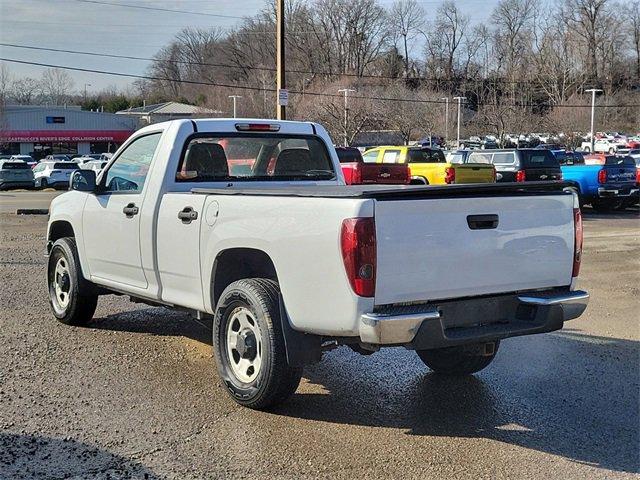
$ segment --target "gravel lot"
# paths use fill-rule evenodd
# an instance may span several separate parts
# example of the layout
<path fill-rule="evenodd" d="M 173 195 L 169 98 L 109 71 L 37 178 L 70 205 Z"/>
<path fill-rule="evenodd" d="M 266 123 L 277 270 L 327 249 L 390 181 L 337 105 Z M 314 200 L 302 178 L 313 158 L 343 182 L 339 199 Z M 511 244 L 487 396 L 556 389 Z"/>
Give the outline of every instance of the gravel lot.
<path fill-rule="evenodd" d="M 43 253 L 46 217 L 0 213 L 0 433 L 0 478 L 303 478 L 450 477 L 467 478 L 636 478 L 640 468 L 640 317 L 640 223 L 636 212 L 600 216 L 586 211 L 584 259 L 580 287 L 589 290 L 593 298 L 585 316 L 567 324 L 563 332 L 506 340 L 495 362 L 481 374 L 460 380 L 444 379 L 430 373 L 412 352 L 390 348 L 364 358 L 343 347 L 327 354 L 321 364 L 308 369 L 297 393 L 290 402 L 268 413 L 246 410 L 233 403 L 222 389 L 212 360 L 209 329 L 181 313 L 129 303 L 124 297 L 101 297 L 95 321 L 87 328 L 74 328 L 57 323 L 49 312 L 44 280 L 45 259 Z M 5 205 L 16 196 L 0 198 Z"/>

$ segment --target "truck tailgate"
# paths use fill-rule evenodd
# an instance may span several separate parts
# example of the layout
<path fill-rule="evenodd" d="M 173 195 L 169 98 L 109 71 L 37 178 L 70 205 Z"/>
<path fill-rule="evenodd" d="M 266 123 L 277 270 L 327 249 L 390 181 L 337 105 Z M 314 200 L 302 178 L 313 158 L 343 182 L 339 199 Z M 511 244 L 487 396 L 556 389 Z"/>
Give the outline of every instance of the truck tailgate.
<path fill-rule="evenodd" d="M 494 169 L 493 165 L 489 164 L 473 163 L 469 163 L 467 164 L 455 164 L 451 165 L 455 168 L 455 182 L 467 184 L 470 183 L 491 183 L 495 182 Z"/>
<path fill-rule="evenodd" d="M 377 199 L 375 205 L 375 217 L 377 244 L 377 266 L 375 300 L 376 305 L 463 297 L 569 285 L 571 281 L 574 243 L 573 198 L 569 195 L 550 195 L 510 196 L 392 200 Z M 496 215 L 497 227 L 491 227 Z"/>

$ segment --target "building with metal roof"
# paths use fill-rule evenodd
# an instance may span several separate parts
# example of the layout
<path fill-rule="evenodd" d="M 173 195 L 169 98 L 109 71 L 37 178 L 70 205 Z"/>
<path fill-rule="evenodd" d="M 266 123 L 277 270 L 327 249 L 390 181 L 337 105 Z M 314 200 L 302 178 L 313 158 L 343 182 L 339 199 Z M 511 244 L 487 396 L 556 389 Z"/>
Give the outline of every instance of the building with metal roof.
<path fill-rule="evenodd" d="M 71 154 L 80 154 L 114 152 L 136 129 L 137 123 L 134 118 L 114 114 L 81 110 L 80 106 L 37 106 L 9 105 L 0 109 L 0 154 L 26 154 L 38 159 L 50 154 L 58 153 Z"/>
<path fill-rule="evenodd" d="M 141 107 L 131 108 L 116 112 L 117 115 L 136 117 L 140 127 L 150 124 L 181 118 L 197 118 L 217 116 L 223 112 L 202 107 L 176 102 L 166 102 L 155 104 L 145 105 Z"/>

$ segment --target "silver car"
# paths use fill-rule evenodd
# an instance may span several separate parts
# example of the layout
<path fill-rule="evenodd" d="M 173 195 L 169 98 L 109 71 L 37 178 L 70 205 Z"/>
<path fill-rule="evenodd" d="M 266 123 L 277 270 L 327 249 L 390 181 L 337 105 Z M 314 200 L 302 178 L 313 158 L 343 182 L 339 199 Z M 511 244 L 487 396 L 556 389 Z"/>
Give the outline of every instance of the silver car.
<path fill-rule="evenodd" d="M 34 188 L 34 174 L 30 167 L 26 162 L 18 160 L 0 160 L 0 190 L 3 190 L 11 188 Z"/>

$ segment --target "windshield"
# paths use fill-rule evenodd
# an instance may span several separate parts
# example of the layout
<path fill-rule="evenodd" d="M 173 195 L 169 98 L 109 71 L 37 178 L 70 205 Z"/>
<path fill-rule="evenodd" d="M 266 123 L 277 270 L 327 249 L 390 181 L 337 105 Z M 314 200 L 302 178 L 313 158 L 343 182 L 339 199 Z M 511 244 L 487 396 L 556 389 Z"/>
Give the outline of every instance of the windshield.
<path fill-rule="evenodd" d="M 53 165 L 53 169 L 64 170 L 74 170 L 78 169 L 78 165 L 75 163 L 67 162 L 63 163 L 59 162 Z"/>
<path fill-rule="evenodd" d="M 615 166 L 634 167 L 636 166 L 635 160 L 632 157 L 628 156 L 623 157 L 619 156 L 607 156 L 605 159 L 605 165 Z"/>
<path fill-rule="evenodd" d="M 532 151 L 522 150 L 521 153 L 522 162 L 523 166 L 528 167 L 558 167 L 559 165 L 558 159 L 554 157 L 550 151 L 546 150 Z"/>
<path fill-rule="evenodd" d="M 407 153 L 407 163 L 446 163 L 445 156 L 441 150 L 419 149 L 409 149 Z"/>
<path fill-rule="evenodd" d="M 190 140 L 187 144 L 176 174 L 176 180 L 182 182 L 205 182 L 231 180 L 240 181 L 325 180 L 336 179 L 332 163 L 326 147 L 322 141 L 315 136 L 266 134 L 229 134 L 223 135 L 201 134 Z"/>
<path fill-rule="evenodd" d="M 17 162 L 3 162 L 0 167 L 2 169 L 12 170 L 15 169 L 30 169 L 29 165 L 28 164 L 24 162 L 19 161 Z"/>

